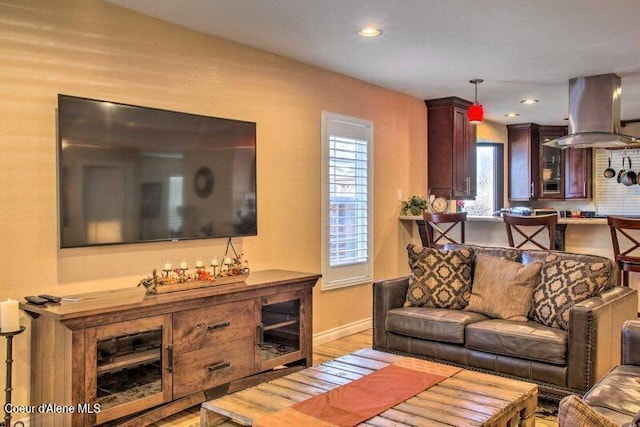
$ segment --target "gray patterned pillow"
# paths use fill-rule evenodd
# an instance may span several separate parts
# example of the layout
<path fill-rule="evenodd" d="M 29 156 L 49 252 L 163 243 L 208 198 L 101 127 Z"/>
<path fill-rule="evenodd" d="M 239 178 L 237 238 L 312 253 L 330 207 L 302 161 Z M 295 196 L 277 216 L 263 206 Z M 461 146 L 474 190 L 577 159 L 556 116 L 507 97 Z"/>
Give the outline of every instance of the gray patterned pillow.
<path fill-rule="evenodd" d="M 439 308 L 462 309 L 468 304 L 470 296 L 471 276 L 471 261 L 474 252 L 470 249 L 466 249 L 446 251 L 433 248 L 422 248 L 412 244 L 407 246 L 409 263 L 412 273 L 404 305 L 405 307 L 416 306 L 421 306 Z"/>
<path fill-rule="evenodd" d="M 543 266 L 541 272 L 541 279 L 533 294 L 531 310 L 528 317 L 547 326 L 568 330 L 570 309 L 576 304 L 593 296 L 598 295 L 608 287 L 609 278 L 612 273 L 612 263 L 600 262 L 589 263 L 572 260 L 556 253 L 541 251 Z"/>

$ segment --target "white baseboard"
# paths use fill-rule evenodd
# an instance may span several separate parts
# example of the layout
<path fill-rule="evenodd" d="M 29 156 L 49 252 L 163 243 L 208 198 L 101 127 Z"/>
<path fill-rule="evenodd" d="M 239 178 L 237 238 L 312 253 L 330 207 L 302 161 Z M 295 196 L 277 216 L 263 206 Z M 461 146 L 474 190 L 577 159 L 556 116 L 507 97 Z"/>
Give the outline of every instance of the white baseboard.
<path fill-rule="evenodd" d="M 372 328 L 372 318 L 370 317 L 358 321 L 321 332 L 313 335 L 313 347 L 320 345 L 364 331 Z"/>

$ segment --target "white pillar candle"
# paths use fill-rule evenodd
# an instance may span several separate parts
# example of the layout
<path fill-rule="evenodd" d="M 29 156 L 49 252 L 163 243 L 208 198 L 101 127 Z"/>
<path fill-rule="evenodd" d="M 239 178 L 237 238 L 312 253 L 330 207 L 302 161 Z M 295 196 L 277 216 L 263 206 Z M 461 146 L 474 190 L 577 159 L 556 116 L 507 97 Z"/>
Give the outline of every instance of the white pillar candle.
<path fill-rule="evenodd" d="M 0 329 L 3 333 L 12 332 L 16 331 L 20 329 L 19 316 L 19 306 L 17 301 L 9 299 L 6 301 L 0 302 Z"/>
<path fill-rule="evenodd" d="M 231 257 L 225 257 L 223 263 L 226 265 L 232 265 L 233 263 L 233 261 Z"/>
<path fill-rule="evenodd" d="M 172 268 L 172 266 L 170 262 L 166 262 L 164 265 L 164 266 L 163 270 L 168 271 L 170 271 Z"/>
<path fill-rule="evenodd" d="M 197 268 L 203 268 L 203 261 L 199 259 L 199 260 L 196 261 L 195 266 Z"/>
<path fill-rule="evenodd" d="M 214 267 L 219 266 L 220 264 L 219 258 L 215 257 L 213 258 L 212 259 L 210 265 Z"/>
<path fill-rule="evenodd" d="M 180 269 L 184 270 L 188 269 L 188 266 L 186 261 L 182 261 L 180 264 Z"/>

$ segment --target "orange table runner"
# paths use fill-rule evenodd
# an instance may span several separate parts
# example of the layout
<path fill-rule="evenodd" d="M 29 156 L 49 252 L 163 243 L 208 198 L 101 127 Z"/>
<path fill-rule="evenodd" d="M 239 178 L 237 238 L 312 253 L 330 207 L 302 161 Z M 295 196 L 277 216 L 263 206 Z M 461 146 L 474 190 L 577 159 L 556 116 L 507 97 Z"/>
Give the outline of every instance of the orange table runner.
<path fill-rule="evenodd" d="M 428 372 L 428 368 L 423 370 L 420 361 L 415 359 L 411 362 L 394 364 L 384 367 L 361 378 L 273 413 L 261 416 L 254 420 L 253 425 L 259 427 L 270 427 L 283 425 L 292 426 L 319 427 L 354 426 L 381 413 L 390 408 L 422 392 L 428 388 L 444 380 L 449 377 Z M 430 362 L 426 362 L 424 366 L 430 366 Z"/>

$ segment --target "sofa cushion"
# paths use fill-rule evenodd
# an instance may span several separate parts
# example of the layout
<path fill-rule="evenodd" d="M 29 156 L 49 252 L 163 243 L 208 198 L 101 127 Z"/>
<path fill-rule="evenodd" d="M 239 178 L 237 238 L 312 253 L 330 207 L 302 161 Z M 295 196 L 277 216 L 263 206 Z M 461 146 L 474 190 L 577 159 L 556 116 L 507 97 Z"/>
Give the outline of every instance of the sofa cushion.
<path fill-rule="evenodd" d="M 599 257 L 599 262 L 580 261 L 573 257 L 565 255 L 559 252 L 545 251 L 524 251 L 523 256 L 523 263 L 536 262 L 542 262 L 541 279 L 534 292 L 529 318 L 550 327 L 557 327 L 568 331 L 570 309 L 577 303 L 599 294 L 608 288 L 610 283 L 610 278 L 613 273 L 613 264 L 605 259 Z"/>
<path fill-rule="evenodd" d="M 412 272 L 406 296 L 405 307 L 418 306 L 458 309 L 464 308 L 468 303 L 470 295 L 471 260 L 473 252 L 469 249 L 446 251 L 433 248 L 424 248 L 411 244 L 407 246 L 409 265 Z"/>
<path fill-rule="evenodd" d="M 474 252 L 474 257 L 478 254 L 482 254 L 498 258 L 503 258 L 512 261 L 520 262 L 521 258 L 521 250 L 513 248 L 484 246 L 459 244 L 448 243 L 444 245 L 444 250 L 453 250 L 470 249 Z"/>
<path fill-rule="evenodd" d="M 548 363 L 562 365 L 566 364 L 567 344 L 567 333 L 561 329 L 548 327 L 532 321 L 524 322 L 517 322 L 505 320 L 493 319 L 469 324 L 465 329 L 465 347 L 472 349 L 484 351 L 495 354 L 518 357 L 523 359 L 540 361 Z"/>
<path fill-rule="evenodd" d="M 542 263 L 531 263 L 526 266 L 520 263 L 479 253 L 475 257 L 475 270 L 470 300 L 465 310 L 484 314 L 491 318 L 494 318 L 526 322 L 531 305 L 531 298 L 538 280 Z"/>
<path fill-rule="evenodd" d="M 592 406 L 606 408 L 616 412 L 621 412 L 631 418 L 640 410 L 640 366 L 630 365 L 622 365 L 613 368 L 608 374 L 593 386 L 584 398 L 585 402 Z"/>
<path fill-rule="evenodd" d="M 479 313 L 467 312 L 461 310 L 421 307 L 409 307 L 405 308 L 392 309 L 387 313 L 386 326 L 386 330 L 392 332 L 416 338 L 444 342 L 460 344 L 464 344 L 464 336 L 465 326 L 473 322 L 487 319 L 487 317 Z"/>

